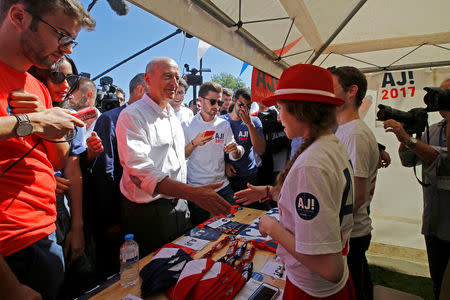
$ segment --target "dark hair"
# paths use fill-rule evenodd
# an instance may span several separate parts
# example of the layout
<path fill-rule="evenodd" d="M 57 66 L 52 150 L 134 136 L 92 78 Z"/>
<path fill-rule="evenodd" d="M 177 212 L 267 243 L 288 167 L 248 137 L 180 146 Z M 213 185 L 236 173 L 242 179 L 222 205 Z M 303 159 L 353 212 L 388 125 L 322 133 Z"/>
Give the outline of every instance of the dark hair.
<path fill-rule="evenodd" d="M 138 74 L 134 76 L 131 80 L 129 84 L 129 88 L 130 96 L 133 94 L 138 85 L 143 85 L 144 87 L 146 86 L 145 79 L 145 74 L 143 73 L 138 73 Z"/>
<path fill-rule="evenodd" d="M 189 86 L 184 78 L 180 77 L 179 80 L 179 86 L 183 87 L 186 93 L 186 90 L 187 92 Z"/>
<path fill-rule="evenodd" d="M 356 96 L 356 104 L 357 109 L 361 105 L 366 93 L 367 89 L 367 80 L 364 74 L 355 67 L 348 66 L 338 67 L 339 68 L 333 67 L 327 69 L 333 74 L 337 76 L 340 84 L 343 87 L 344 91 L 348 91 L 348 89 L 353 85 L 357 85 L 358 89 Z"/>
<path fill-rule="evenodd" d="M 119 87 L 117 87 L 116 90 L 116 94 L 119 93 L 123 94 L 125 96 L 126 95 L 123 89 Z"/>
<path fill-rule="evenodd" d="M 223 89 L 222 93 L 228 96 L 233 96 L 233 91 L 231 89 L 227 88 L 223 88 Z"/>
<path fill-rule="evenodd" d="M 39 16 L 55 12 L 59 9 L 61 9 L 65 15 L 76 19 L 82 28 L 89 30 L 94 30 L 96 24 L 95 20 L 91 17 L 89 13 L 78 0 L 38 0 L 40 1 L 32 0 L 0 0 L 0 24 L 2 24 L 8 12 L 12 5 L 17 4 L 23 4 L 28 12 L 34 16 Z"/>
<path fill-rule="evenodd" d="M 324 131 L 336 128 L 337 124 L 336 115 L 336 106 L 325 103 L 290 100 L 280 100 L 278 103 L 285 106 L 287 112 L 295 116 L 296 119 L 309 124 L 311 128 L 309 136 L 305 137 L 303 143 L 295 153 L 291 160 L 288 162 L 283 171 L 281 171 L 277 178 L 276 193 L 279 193 L 286 177 L 298 156 L 310 146 Z"/>
<path fill-rule="evenodd" d="M 251 94 L 250 89 L 243 87 L 244 88 L 240 88 L 235 92 L 234 97 L 237 100 L 241 95 L 245 100 L 250 101 L 251 101 Z"/>
<path fill-rule="evenodd" d="M 200 86 L 199 93 L 199 97 L 205 98 L 204 97 L 209 93 L 207 92 L 212 91 L 220 94 L 221 92 L 222 94 L 222 88 L 220 84 L 216 82 L 205 82 Z"/>
<path fill-rule="evenodd" d="M 66 61 L 71 65 L 72 69 L 72 74 L 77 75 L 79 75 L 75 64 L 69 55 L 65 54 L 59 61 L 52 65 L 53 66 L 49 69 L 42 69 L 35 66 L 31 66 L 28 72 L 40 81 L 46 86 L 51 72 L 59 72 L 60 70 L 61 62 Z M 53 105 L 56 106 L 63 107 L 67 107 L 67 99 L 60 102 L 53 102 Z"/>

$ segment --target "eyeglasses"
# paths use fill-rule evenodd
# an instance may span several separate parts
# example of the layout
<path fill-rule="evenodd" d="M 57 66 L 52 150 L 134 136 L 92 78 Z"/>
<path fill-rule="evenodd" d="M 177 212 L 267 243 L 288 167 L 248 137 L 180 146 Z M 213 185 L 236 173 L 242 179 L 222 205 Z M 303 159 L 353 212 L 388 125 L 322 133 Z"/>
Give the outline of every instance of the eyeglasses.
<path fill-rule="evenodd" d="M 224 102 L 220 100 L 212 99 L 204 97 L 201 98 L 208 100 L 213 107 L 217 102 L 219 106 L 222 106 Z"/>
<path fill-rule="evenodd" d="M 75 48 L 78 44 L 72 37 L 60 31 L 56 28 L 41 18 L 41 17 L 30 13 L 32 16 L 36 18 L 40 21 L 46 24 L 50 27 L 57 33 L 60 35 L 58 39 L 58 43 L 60 47 L 65 47 L 69 45 L 72 45 L 72 48 Z"/>

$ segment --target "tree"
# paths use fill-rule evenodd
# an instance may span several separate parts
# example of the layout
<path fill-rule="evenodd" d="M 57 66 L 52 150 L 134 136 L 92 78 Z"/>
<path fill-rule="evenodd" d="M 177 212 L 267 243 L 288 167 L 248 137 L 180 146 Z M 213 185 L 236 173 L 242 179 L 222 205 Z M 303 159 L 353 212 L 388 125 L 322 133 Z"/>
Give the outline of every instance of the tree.
<path fill-rule="evenodd" d="M 232 74 L 221 72 L 223 73 L 212 75 L 211 80 L 212 81 L 219 83 L 222 87 L 229 88 L 233 90 L 233 92 L 236 92 L 236 90 L 242 87 L 246 87 L 244 82 L 241 78 L 233 76 Z"/>

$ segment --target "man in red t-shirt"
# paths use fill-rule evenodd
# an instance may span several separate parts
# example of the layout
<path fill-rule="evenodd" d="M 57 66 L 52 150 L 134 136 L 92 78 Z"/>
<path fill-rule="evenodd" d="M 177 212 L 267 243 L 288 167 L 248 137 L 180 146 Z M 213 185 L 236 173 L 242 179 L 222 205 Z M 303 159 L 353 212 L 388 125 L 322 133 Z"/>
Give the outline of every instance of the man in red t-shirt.
<path fill-rule="evenodd" d="M 70 54 L 76 44 L 74 40 L 82 28 L 93 29 L 96 23 L 77 0 L 38 1 L 26 0 L 18 1 L 0 1 L 0 172 L 0 252 L 0 264 L 4 265 L 3 257 L 20 282 L 38 291 L 46 299 L 56 299 L 63 278 L 64 267 L 61 248 L 56 244 L 54 231 L 56 216 L 54 171 L 64 166 L 69 147 L 67 142 L 55 143 L 76 126 L 84 126 L 83 122 L 72 116 L 69 111 L 51 107 L 51 98 L 45 86 L 26 71 L 33 65 L 43 68 L 49 68 L 65 54 Z M 0 293 L 8 298 L 15 298 L 24 286 L 5 286 L 2 279 L 13 277 L 6 267 L 0 269 Z"/>

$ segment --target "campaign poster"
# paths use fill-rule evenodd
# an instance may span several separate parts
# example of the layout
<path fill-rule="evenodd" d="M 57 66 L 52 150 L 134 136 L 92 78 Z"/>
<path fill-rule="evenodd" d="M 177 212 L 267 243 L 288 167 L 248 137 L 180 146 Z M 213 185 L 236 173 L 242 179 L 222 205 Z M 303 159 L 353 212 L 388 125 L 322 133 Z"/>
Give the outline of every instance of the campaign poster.
<path fill-rule="evenodd" d="M 263 99 L 264 99 L 274 94 L 278 84 L 278 79 L 264 72 L 257 69 L 258 68 L 253 68 L 251 86 L 251 95 L 252 101 L 261 103 Z"/>

